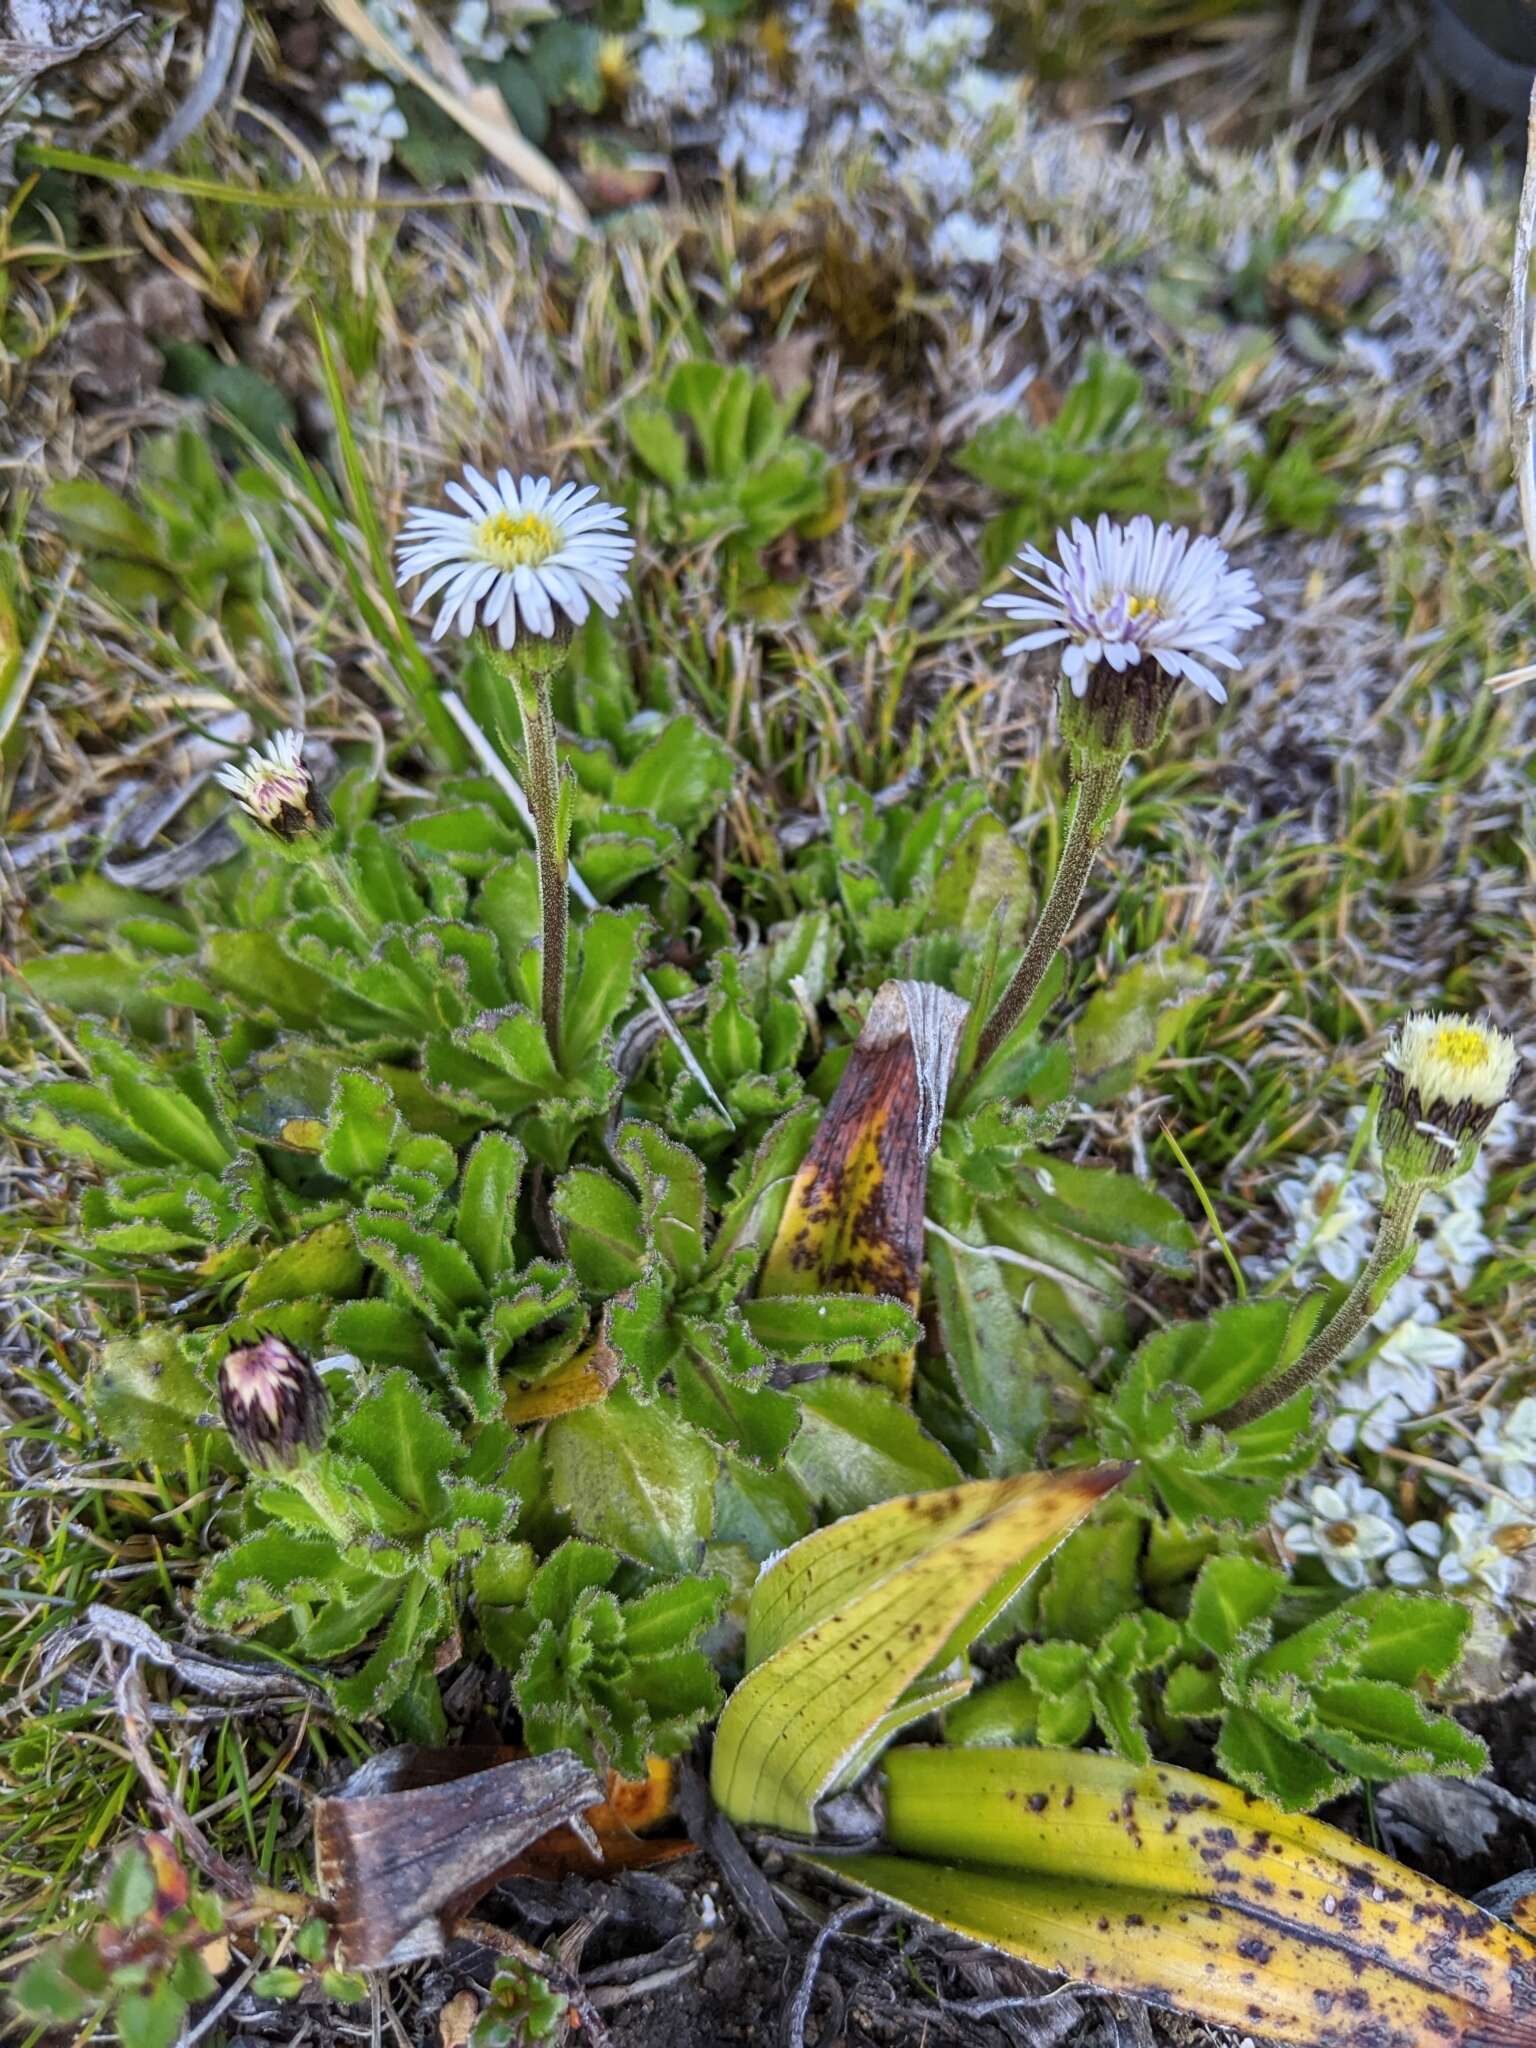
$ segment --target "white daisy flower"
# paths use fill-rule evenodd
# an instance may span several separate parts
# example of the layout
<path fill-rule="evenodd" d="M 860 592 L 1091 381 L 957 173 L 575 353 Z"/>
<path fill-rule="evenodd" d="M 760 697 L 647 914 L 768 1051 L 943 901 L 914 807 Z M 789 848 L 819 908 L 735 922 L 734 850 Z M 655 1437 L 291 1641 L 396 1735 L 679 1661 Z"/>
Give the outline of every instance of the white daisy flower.
<path fill-rule="evenodd" d="M 746 183 L 776 191 L 787 182 L 796 165 L 805 137 L 808 116 L 803 108 L 789 108 L 747 101 L 734 104 L 728 112 L 720 146 L 720 163 L 725 170 L 737 170 Z"/>
<path fill-rule="evenodd" d="M 303 736 L 295 730 L 284 730 L 270 737 L 264 753 L 260 746 L 250 748 L 242 761 L 221 766 L 215 777 L 256 823 L 288 842 L 328 829 L 331 822 L 330 812 L 303 761 Z"/>
<path fill-rule="evenodd" d="M 354 161 L 383 165 L 389 161 L 395 143 L 408 133 L 406 118 L 397 106 L 392 88 L 382 81 L 348 84 L 323 110 L 328 131 L 338 151 Z"/>
<path fill-rule="evenodd" d="M 1032 629 L 1003 649 L 1005 655 L 1065 643 L 1060 664 L 1075 696 L 1085 696 L 1091 673 L 1102 661 L 1119 674 L 1149 658 L 1169 677 L 1190 681 L 1220 704 L 1227 691 L 1210 664 L 1232 669 L 1239 665 L 1234 646 L 1244 630 L 1261 622 L 1257 587 L 1248 571 L 1231 569 L 1226 552 L 1213 538 L 1194 536 L 1141 515 L 1123 527 L 1101 515 L 1094 528 L 1074 519 L 1070 536 L 1058 531 L 1056 562 L 1032 546 L 1021 551 L 1015 573 L 1034 595 L 999 593 L 984 602 Z"/>
<path fill-rule="evenodd" d="M 1465 1175 L 1475 1160 L 1480 1140 L 1511 1093 L 1521 1067 L 1515 1042 L 1485 1018 L 1426 1011 L 1412 1014 L 1399 1025 L 1382 1059 L 1383 1095 L 1376 1132 L 1386 1173 L 1391 1182 L 1441 1190 Z"/>
<path fill-rule="evenodd" d="M 1274 1522 L 1285 1549 L 1294 1557 L 1317 1557 L 1334 1580 L 1354 1590 L 1363 1587 L 1370 1579 L 1370 1566 L 1401 1548 L 1403 1528 L 1383 1494 L 1365 1485 L 1356 1473 L 1345 1473 L 1334 1482 L 1312 1486 L 1307 1502 L 1281 1501 L 1274 1510 Z"/>
<path fill-rule="evenodd" d="M 929 245 L 933 261 L 942 267 L 966 265 L 991 266 L 998 262 L 1002 253 L 1003 240 L 1001 231 L 996 225 L 980 221 L 966 210 L 953 212 L 935 228 Z"/>
<path fill-rule="evenodd" d="M 500 468 L 494 483 L 466 464 L 463 483 L 449 480 L 445 492 L 462 514 L 412 507 L 398 542 L 397 582 L 424 575 L 412 611 L 436 597 L 441 600 L 432 639 L 441 639 L 453 626 L 464 637 L 478 624 L 510 649 L 521 632 L 545 638 L 557 634 L 556 607 L 575 625 L 583 623 L 594 604 L 612 618 L 628 593 L 624 577 L 633 551 L 623 512 L 599 499 L 595 486 L 554 485 L 549 478 L 515 477 Z"/>

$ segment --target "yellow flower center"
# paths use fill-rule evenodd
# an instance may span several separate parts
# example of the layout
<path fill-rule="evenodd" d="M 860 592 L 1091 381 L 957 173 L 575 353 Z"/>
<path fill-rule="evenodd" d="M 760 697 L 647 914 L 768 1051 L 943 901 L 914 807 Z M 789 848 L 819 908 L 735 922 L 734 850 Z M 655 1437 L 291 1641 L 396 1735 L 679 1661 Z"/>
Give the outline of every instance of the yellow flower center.
<path fill-rule="evenodd" d="M 1147 615 L 1157 617 L 1162 615 L 1162 608 L 1157 598 L 1132 595 L 1127 599 L 1127 607 L 1129 618 L 1134 619 Z"/>
<path fill-rule="evenodd" d="M 1343 1549 L 1354 1543 L 1357 1535 L 1356 1525 L 1351 1521 L 1346 1520 L 1333 1523 L 1327 1526 L 1325 1533 L 1328 1541 L 1338 1548 Z"/>
<path fill-rule="evenodd" d="M 1435 1034 L 1433 1045 L 1434 1053 L 1459 1075 L 1471 1076 L 1479 1073 L 1489 1064 L 1490 1048 L 1485 1034 L 1465 1024 L 1447 1024 Z"/>
<path fill-rule="evenodd" d="M 513 515 L 502 510 L 486 518 L 475 531 L 475 544 L 483 558 L 504 571 L 522 566 L 537 566 L 557 552 L 562 542 L 562 535 L 551 522 L 535 512 Z"/>

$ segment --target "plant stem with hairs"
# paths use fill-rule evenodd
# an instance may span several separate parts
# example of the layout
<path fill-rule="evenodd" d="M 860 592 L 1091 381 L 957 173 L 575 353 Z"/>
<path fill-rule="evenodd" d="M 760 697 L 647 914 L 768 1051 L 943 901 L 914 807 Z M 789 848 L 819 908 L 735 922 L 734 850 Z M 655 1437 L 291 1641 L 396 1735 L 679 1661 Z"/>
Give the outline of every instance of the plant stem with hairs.
<path fill-rule="evenodd" d="M 1209 1420 L 1227 1432 L 1256 1420 L 1279 1408 L 1328 1370 L 1362 1332 L 1402 1272 L 1414 1249 L 1414 1226 L 1427 1183 L 1421 1181 L 1399 1181 L 1388 1186 L 1375 1244 L 1366 1264 L 1339 1309 L 1293 1364 L 1270 1380 L 1251 1389 L 1234 1404 Z"/>
<path fill-rule="evenodd" d="M 1066 832 L 1056 873 L 1021 962 L 989 1017 L 978 1042 L 974 1074 L 979 1074 L 1004 1044 L 1029 1009 L 1074 920 L 1101 843 L 1113 821 L 1126 755 L 1112 758 L 1089 758 L 1076 766 Z"/>
<path fill-rule="evenodd" d="M 565 658 L 565 647 L 545 640 L 528 640 L 509 651 L 493 650 L 496 667 L 511 685 L 521 719 L 525 751 L 528 806 L 534 822 L 542 931 L 541 976 L 541 1015 L 551 1059 L 558 1069 L 562 1063 L 563 1007 L 568 928 L 567 820 L 561 798 L 561 781 L 550 681 Z"/>

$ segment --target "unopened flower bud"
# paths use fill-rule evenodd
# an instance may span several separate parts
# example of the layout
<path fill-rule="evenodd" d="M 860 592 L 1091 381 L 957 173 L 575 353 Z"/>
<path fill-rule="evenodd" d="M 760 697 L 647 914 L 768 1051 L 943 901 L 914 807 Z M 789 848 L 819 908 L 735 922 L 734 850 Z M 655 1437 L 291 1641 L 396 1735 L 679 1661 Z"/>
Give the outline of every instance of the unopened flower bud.
<path fill-rule="evenodd" d="M 1456 1179 L 1473 1165 L 1481 1138 L 1510 1094 L 1521 1064 L 1513 1040 L 1486 1020 L 1425 1012 L 1411 1015 L 1398 1029 L 1383 1061 L 1384 1096 L 1378 1123 L 1378 1135 L 1387 1176 L 1400 1182 L 1443 1183 Z"/>
<path fill-rule="evenodd" d="M 287 729 L 269 739 L 265 753 L 258 747 L 250 749 L 242 762 L 229 764 L 219 770 L 216 779 L 234 795 L 245 812 L 262 828 L 288 844 L 323 835 L 332 827 L 332 815 L 303 760 L 303 740 L 301 734 Z"/>
<path fill-rule="evenodd" d="M 325 1442 L 329 1403 L 314 1367 L 280 1337 L 269 1334 L 256 1342 L 231 1348 L 218 1370 L 218 1395 L 225 1427 L 241 1456 L 254 1470 L 288 1470 Z"/>

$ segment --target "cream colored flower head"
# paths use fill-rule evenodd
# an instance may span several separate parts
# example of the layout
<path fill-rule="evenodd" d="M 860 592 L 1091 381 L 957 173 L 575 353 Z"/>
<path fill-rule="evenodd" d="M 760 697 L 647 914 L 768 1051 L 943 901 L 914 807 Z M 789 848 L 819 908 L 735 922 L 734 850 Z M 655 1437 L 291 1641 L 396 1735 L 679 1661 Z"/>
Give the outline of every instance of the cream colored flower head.
<path fill-rule="evenodd" d="M 331 822 L 330 813 L 303 761 L 303 736 L 295 730 L 284 730 L 271 737 L 265 748 L 251 747 L 241 762 L 228 764 L 218 770 L 215 779 L 235 796 L 242 808 L 258 825 L 288 842 L 327 830 Z"/>
<path fill-rule="evenodd" d="M 1437 1111 L 1447 1116 L 1470 1114 L 1486 1123 L 1509 1096 L 1519 1068 L 1519 1056 L 1512 1038 L 1484 1019 L 1426 1012 L 1413 1014 L 1401 1025 L 1386 1058 L 1433 1121 Z"/>
<path fill-rule="evenodd" d="M 1384 1160 L 1407 1177 L 1437 1178 L 1469 1168 L 1479 1140 L 1512 1092 L 1521 1063 L 1512 1038 L 1486 1019 L 1422 1011 L 1411 1015 L 1397 1029 L 1383 1062 L 1384 1095 L 1380 1131 Z"/>
<path fill-rule="evenodd" d="M 550 478 L 515 477 L 503 467 L 493 482 L 466 465 L 463 482 L 449 481 L 445 493 L 460 512 L 412 508 L 401 532 L 397 563 L 398 584 L 422 577 L 412 609 L 440 600 L 432 637 L 439 640 L 452 629 L 465 637 L 478 625 L 509 650 L 522 634 L 551 639 L 566 625 L 580 626 L 594 606 L 612 618 L 627 596 L 625 576 L 634 548 L 623 511 L 599 499 L 595 486 L 554 485 Z"/>

